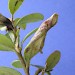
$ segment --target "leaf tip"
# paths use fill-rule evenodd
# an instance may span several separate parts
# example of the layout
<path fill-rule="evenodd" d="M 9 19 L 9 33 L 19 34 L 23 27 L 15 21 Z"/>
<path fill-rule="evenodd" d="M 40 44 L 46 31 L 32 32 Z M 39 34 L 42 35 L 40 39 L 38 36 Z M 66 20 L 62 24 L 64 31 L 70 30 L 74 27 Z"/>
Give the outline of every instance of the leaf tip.
<path fill-rule="evenodd" d="M 58 15 L 59 14 L 55 13 L 50 17 L 52 20 L 52 24 L 53 26 L 57 23 L 58 19 Z"/>

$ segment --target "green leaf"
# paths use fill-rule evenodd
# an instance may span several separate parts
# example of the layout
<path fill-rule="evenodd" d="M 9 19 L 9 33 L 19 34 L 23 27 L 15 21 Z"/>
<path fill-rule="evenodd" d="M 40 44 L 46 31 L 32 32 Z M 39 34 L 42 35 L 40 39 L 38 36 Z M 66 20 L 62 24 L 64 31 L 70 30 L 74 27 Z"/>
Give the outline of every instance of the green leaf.
<path fill-rule="evenodd" d="M 9 0 L 9 5 L 8 3 L 9 7 L 10 13 L 13 15 L 19 8 L 22 4 L 24 0 Z"/>
<path fill-rule="evenodd" d="M 4 35 L 11 40 L 10 35 L 9 37 L 9 32 Z"/>
<path fill-rule="evenodd" d="M 32 64 L 30 65 L 40 69 L 44 69 L 45 67 L 38 65 L 34 65 Z"/>
<path fill-rule="evenodd" d="M 20 62 L 20 60 L 16 60 L 12 62 L 12 65 L 16 68 L 22 68 L 22 66 Z"/>
<path fill-rule="evenodd" d="M 5 67 L 0 67 L 0 75 L 23 75 L 21 73 L 11 68 Z"/>
<path fill-rule="evenodd" d="M 5 51 L 14 51 L 14 44 L 13 43 L 7 36 L 0 34 L 0 50 Z"/>
<path fill-rule="evenodd" d="M 14 21 L 14 25 L 15 27 L 17 23 L 20 18 L 16 18 Z"/>
<path fill-rule="evenodd" d="M 23 28 L 24 30 L 26 26 L 25 27 L 22 25 L 26 25 L 27 22 L 28 23 L 36 22 L 42 20 L 44 19 L 42 18 L 44 18 L 42 14 L 38 13 L 31 13 L 33 14 L 28 14 L 30 15 L 25 16 L 22 18 L 18 20 L 17 25 L 22 28 Z M 22 27 L 22 26 L 23 26 L 24 27 Z"/>
<path fill-rule="evenodd" d="M 22 44 L 23 46 L 23 44 L 27 38 L 36 32 L 38 28 L 37 28 L 33 30 L 26 35 L 22 41 L 21 45 Z"/>
<path fill-rule="evenodd" d="M 45 72 L 48 74 L 46 75 L 51 75 L 51 73 L 49 72 Z"/>
<path fill-rule="evenodd" d="M 26 24 L 20 24 L 20 26 L 19 27 L 23 29 L 27 28 L 26 27 Z"/>
<path fill-rule="evenodd" d="M 14 21 L 14 25 L 16 28 L 17 24 L 17 23 L 20 19 L 21 18 L 16 18 Z M 20 28 L 25 29 L 26 28 L 26 24 L 20 24 L 19 28 L 20 26 Z"/>
<path fill-rule="evenodd" d="M 51 54 L 47 59 L 46 64 L 46 71 L 49 71 L 53 69 L 51 68 L 54 68 L 59 61 L 60 59 L 60 55 L 61 55 L 59 51 L 56 50 L 56 51 Z"/>

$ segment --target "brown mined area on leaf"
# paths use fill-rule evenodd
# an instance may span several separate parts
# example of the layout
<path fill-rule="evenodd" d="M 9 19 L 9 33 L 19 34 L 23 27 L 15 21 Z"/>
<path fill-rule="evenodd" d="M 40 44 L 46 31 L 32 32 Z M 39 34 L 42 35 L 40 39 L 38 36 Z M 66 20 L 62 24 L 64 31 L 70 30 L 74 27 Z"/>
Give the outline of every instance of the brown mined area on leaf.
<path fill-rule="evenodd" d="M 18 1 L 16 1 L 15 6 L 17 5 Z"/>
<path fill-rule="evenodd" d="M 17 0 L 15 4 L 15 7 L 18 3 L 19 2 L 23 2 L 23 0 Z"/>
<path fill-rule="evenodd" d="M 40 45 L 40 48 L 39 49 L 40 53 L 44 53 L 42 51 L 44 45 L 45 39 L 45 37 L 44 37 Z"/>
<path fill-rule="evenodd" d="M 57 23 L 57 20 L 58 20 L 58 15 L 57 14 L 53 14 L 51 17 L 46 20 L 46 21 L 43 22 L 37 31 L 34 36 L 35 38 L 41 37 L 38 35 L 43 34 L 43 35 L 48 32 L 47 31 Z M 44 34 L 43 33 L 44 33 Z"/>
<path fill-rule="evenodd" d="M 30 47 L 26 48 L 26 52 L 24 53 L 29 53 L 27 52 L 31 49 L 29 48 Z"/>
<path fill-rule="evenodd" d="M 53 15 L 41 24 L 40 28 L 41 32 L 42 30 L 46 30 L 46 32 L 57 23 L 58 18 L 58 14 L 53 14 Z"/>
<path fill-rule="evenodd" d="M 36 49 L 34 50 L 38 51 L 38 50 L 42 52 L 43 51 L 41 51 L 44 45 L 46 35 L 48 30 L 54 26 L 57 22 L 58 18 L 58 15 L 57 14 L 53 14 L 51 17 L 44 21 L 36 32 L 32 38 L 29 43 L 29 46 L 25 48 L 25 52 L 28 53 L 29 51 L 29 50 L 33 50 L 33 52 L 35 47 Z M 31 49 L 28 50 L 29 47 Z M 32 45 L 33 44 L 35 45 Z"/>
<path fill-rule="evenodd" d="M 30 43 L 34 43 L 36 41 L 44 35 L 46 36 L 47 31 L 56 24 L 58 19 L 58 15 L 56 13 L 51 16 L 51 17 L 44 21 L 36 32 L 30 42 Z"/>

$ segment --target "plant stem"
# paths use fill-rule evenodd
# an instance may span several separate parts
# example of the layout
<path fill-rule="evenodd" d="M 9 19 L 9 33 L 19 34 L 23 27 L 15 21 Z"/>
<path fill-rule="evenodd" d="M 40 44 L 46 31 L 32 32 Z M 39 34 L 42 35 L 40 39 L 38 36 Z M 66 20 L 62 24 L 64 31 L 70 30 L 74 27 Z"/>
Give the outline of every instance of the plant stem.
<path fill-rule="evenodd" d="M 15 41 L 15 51 L 21 63 L 23 68 L 26 75 L 30 75 L 29 70 L 29 63 L 26 63 L 22 55 L 19 45 L 19 35 L 20 34 L 16 35 L 17 28 L 15 27 L 13 31 L 14 31 Z M 12 26 L 14 23 L 13 24 L 14 20 L 13 22 L 14 15 L 11 16 L 12 22 Z"/>
<path fill-rule="evenodd" d="M 12 24 L 13 26 L 13 21 L 14 15 L 11 15 Z"/>
<path fill-rule="evenodd" d="M 41 75 L 44 75 L 45 71 L 45 68 L 44 70 L 43 68 L 42 73 Z"/>
<path fill-rule="evenodd" d="M 26 65 L 24 59 L 21 53 L 22 52 L 18 53 L 20 52 L 16 52 L 18 56 L 19 60 L 20 60 L 23 67 L 24 71 L 26 71 L 26 67 L 25 69 Z"/>
<path fill-rule="evenodd" d="M 30 63 L 28 63 L 30 62 L 26 63 L 26 75 L 30 75 L 29 71 L 29 67 Z"/>
<path fill-rule="evenodd" d="M 17 36 L 15 43 L 15 50 L 17 51 L 15 51 L 21 63 L 23 68 L 26 75 L 29 75 L 29 67 L 27 67 L 27 65 L 22 55 L 19 45 L 19 39 L 18 41 L 19 37 Z"/>
<path fill-rule="evenodd" d="M 43 69 L 38 69 L 35 73 L 35 75 L 39 75 L 39 74 L 42 70 Z"/>
<path fill-rule="evenodd" d="M 22 66 L 26 75 L 30 75 L 29 72 L 29 67 L 26 68 L 26 64 L 22 55 L 20 51 L 20 53 L 18 52 L 16 52 L 20 61 L 21 61 Z"/>

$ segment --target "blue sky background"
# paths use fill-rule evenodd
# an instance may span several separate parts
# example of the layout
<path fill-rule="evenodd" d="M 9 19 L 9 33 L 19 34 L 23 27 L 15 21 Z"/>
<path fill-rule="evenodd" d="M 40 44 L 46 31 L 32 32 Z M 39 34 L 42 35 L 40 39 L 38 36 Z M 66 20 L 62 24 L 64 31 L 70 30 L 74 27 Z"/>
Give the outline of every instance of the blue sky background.
<path fill-rule="evenodd" d="M 20 32 L 21 36 L 21 39 L 29 32 L 35 28 L 40 26 L 40 25 L 45 19 L 49 18 L 52 14 L 56 12 L 57 13 L 59 14 L 59 17 L 57 25 L 50 30 L 48 31 L 47 36 L 45 41 L 45 45 L 43 49 L 43 53 L 42 56 L 39 52 L 31 61 L 32 64 L 45 65 L 45 61 L 48 56 L 53 52 L 56 50 L 59 50 L 61 53 L 61 58 L 59 63 L 58 64 L 51 73 L 53 74 L 51 75 L 75 75 L 75 0 L 25 0 L 23 4 L 17 12 L 16 11 L 15 18 L 19 17 L 23 17 L 25 15 L 36 12 L 42 13 L 44 16 L 44 20 L 39 22 L 28 24 L 27 23 L 27 27 L 25 31 L 24 30 Z M 11 62 L 16 59 L 17 59 L 17 57 L 15 53 L 5 52 L 0 52 L 0 66 L 6 66 L 14 68 L 13 67 L 12 65 L 11 67 Z M 8 10 L 8 0 L 0 0 L 0 13 L 1 13 L 7 17 L 10 18 L 11 16 Z M 31 72 L 30 70 L 31 75 L 34 75 L 34 71 L 37 69 L 34 67 L 32 67 L 30 68 Z M 27 39 L 24 45 L 25 47 L 27 44 L 31 38 L 31 37 Z M 22 71 L 22 69 L 16 69 L 18 70 L 22 73 L 23 73 L 22 75 L 24 75 L 23 69 Z M 0 30 L 0 33 L 4 33 L 5 32 L 1 32 Z"/>

